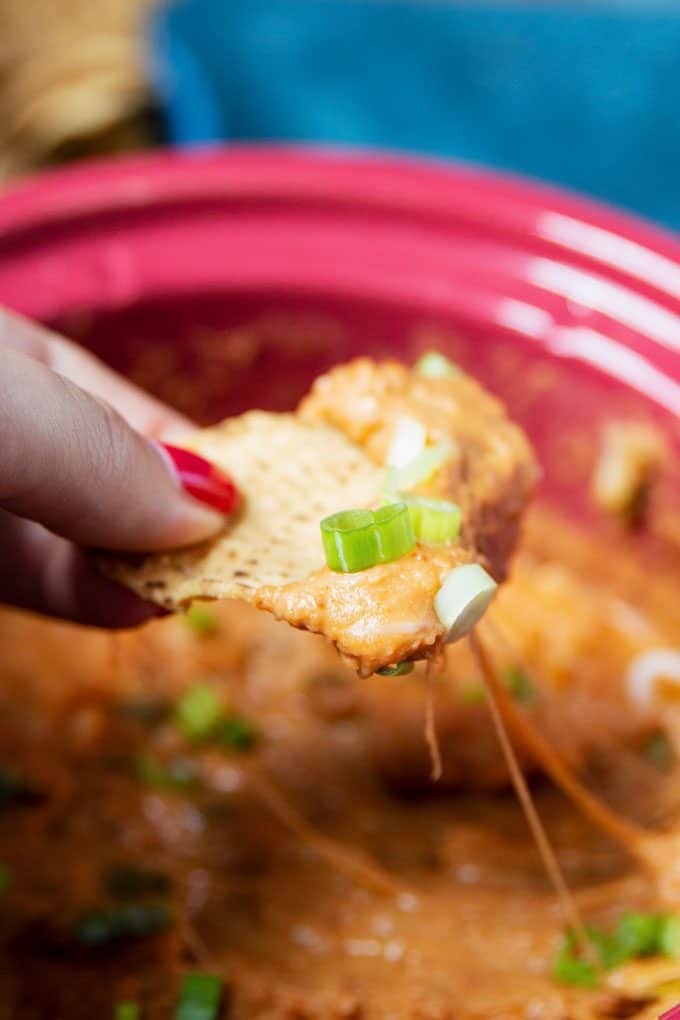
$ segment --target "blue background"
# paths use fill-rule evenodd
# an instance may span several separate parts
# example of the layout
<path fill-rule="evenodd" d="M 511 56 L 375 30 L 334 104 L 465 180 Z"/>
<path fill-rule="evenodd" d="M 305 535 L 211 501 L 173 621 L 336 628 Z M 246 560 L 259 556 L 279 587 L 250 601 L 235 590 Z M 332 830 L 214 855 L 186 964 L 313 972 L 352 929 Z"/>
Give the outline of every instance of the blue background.
<path fill-rule="evenodd" d="M 519 172 L 584 191 L 680 229 L 680 4 L 576 5 L 457 3 L 392 0 L 187 0 L 158 14 L 152 29 L 152 64 L 171 142 L 178 144 L 232 140 L 286 140 L 377 147 L 460 159 Z"/>

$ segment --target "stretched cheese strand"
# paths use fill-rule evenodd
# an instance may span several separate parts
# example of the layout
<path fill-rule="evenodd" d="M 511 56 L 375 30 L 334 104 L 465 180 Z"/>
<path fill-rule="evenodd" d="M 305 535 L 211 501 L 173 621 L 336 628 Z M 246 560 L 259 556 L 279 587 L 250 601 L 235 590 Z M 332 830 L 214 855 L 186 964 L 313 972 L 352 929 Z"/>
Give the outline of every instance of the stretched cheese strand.
<path fill-rule="evenodd" d="M 499 682 L 478 637 L 473 630 L 469 636 L 470 646 L 485 684 L 489 709 L 514 788 L 548 876 L 555 890 L 562 910 L 564 923 L 574 932 L 582 949 L 594 966 L 600 966 L 588 936 L 577 905 L 569 889 L 536 807 L 513 748 L 500 706 L 497 688 L 502 686 Z"/>
<path fill-rule="evenodd" d="M 651 836 L 646 830 L 621 816 L 592 794 L 561 759 L 555 750 L 516 704 L 499 678 L 484 644 L 476 636 L 470 643 L 486 685 L 494 694 L 500 714 L 508 727 L 537 760 L 559 788 L 578 806 L 580 810 L 613 839 L 627 849 L 629 853 L 648 868 L 656 869 L 652 864 L 646 845 Z"/>

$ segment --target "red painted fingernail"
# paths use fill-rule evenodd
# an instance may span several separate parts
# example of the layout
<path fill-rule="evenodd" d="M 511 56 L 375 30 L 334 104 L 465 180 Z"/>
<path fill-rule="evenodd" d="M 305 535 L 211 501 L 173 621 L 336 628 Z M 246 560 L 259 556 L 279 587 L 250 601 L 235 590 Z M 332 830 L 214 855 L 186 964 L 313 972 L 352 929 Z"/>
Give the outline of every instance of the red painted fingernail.
<path fill-rule="evenodd" d="M 660 1020 L 680 1020 L 680 1003 L 679 1003 L 667 1011 L 660 1015 Z"/>
<path fill-rule="evenodd" d="M 171 460 L 183 488 L 192 497 L 224 514 L 232 513 L 239 504 L 239 493 L 232 479 L 217 466 L 193 452 L 164 443 L 159 444 Z"/>

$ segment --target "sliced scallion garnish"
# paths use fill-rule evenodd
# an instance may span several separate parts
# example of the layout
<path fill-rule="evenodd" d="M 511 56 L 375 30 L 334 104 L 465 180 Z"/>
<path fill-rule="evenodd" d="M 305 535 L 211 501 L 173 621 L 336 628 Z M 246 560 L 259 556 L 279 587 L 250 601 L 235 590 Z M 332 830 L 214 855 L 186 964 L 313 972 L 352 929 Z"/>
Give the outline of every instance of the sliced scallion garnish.
<path fill-rule="evenodd" d="M 642 747 L 642 752 L 647 759 L 660 771 L 667 771 L 671 769 L 676 761 L 676 754 L 672 742 L 666 733 L 659 730 L 652 734 L 645 742 Z"/>
<path fill-rule="evenodd" d="M 213 736 L 214 742 L 230 750 L 248 750 L 254 746 L 257 741 L 257 732 L 251 723 L 245 718 L 238 716 L 224 716 L 217 724 Z"/>
<path fill-rule="evenodd" d="M 373 512 L 377 545 L 380 563 L 386 563 L 394 561 L 413 549 L 415 545 L 415 538 L 410 514 L 406 505 L 402 501 L 380 507 Z"/>
<path fill-rule="evenodd" d="M 406 675 L 412 672 L 414 668 L 413 662 L 408 661 L 404 661 L 397 664 L 379 669 L 375 672 L 382 676 L 397 676 Z"/>
<path fill-rule="evenodd" d="M 373 566 L 378 562 L 378 557 L 373 514 L 371 510 L 347 510 L 332 515 L 322 520 L 320 525 L 324 550 L 327 564 L 332 571 L 349 573 L 363 570 Z"/>
<path fill-rule="evenodd" d="M 184 620 L 187 626 L 196 634 L 202 636 L 208 636 L 217 632 L 217 623 L 214 614 L 203 606 L 198 604 L 192 604 L 184 615 Z"/>
<path fill-rule="evenodd" d="M 398 487 L 400 491 L 408 492 L 427 481 L 453 456 L 453 445 L 449 439 L 441 439 L 436 443 L 422 451 L 416 458 L 404 467 L 398 470 Z"/>
<path fill-rule="evenodd" d="M 416 539 L 427 544 L 437 545 L 451 542 L 457 538 L 460 529 L 461 515 L 460 509 L 457 505 L 445 500 L 423 498 L 410 496 L 405 499 L 410 512 Z"/>
<path fill-rule="evenodd" d="M 412 550 L 415 545 L 415 539 L 408 509 L 402 501 L 386 505 L 375 511 L 367 510 L 349 510 L 334 514 L 321 521 L 321 534 L 327 564 L 331 570 L 339 572 L 354 572 L 366 569 L 380 563 L 387 563 L 399 558 Z"/>
<path fill-rule="evenodd" d="M 482 617 L 493 597 L 497 588 L 496 581 L 478 564 L 465 564 L 455 568 L 446 575 L 434 601 L 435 611 L 446 632 L 446 643 L 457 641 L 468 633 Z"/>
<path fill-rule="evenodd" d="M 172 920 L 167 907 L 161 904 L 130 904 L 109 909 L 91 911 L 78 917 L 73 925 L 77 942 L 89 947 L 95 947 L 118 941 L 149 936 L 164 932 L 171 926 Z"/>
<path fill-rule="evenodd" d="M 159 761 L 151 755 L 145 754 L 138 757 L 135 762 L 138 778 L 147 786 L 161 790 L 176 791 L 187 791 L 198 786 L 199 778 L 195 763 L 184 757 L 175 757 L 166 764 Z"/>
<path fill-rule="evenodd" d="M 207 739 L 212 733 L 220 718 L 221 712 L 221 706 L 216 690 L 207 684 L 198 684 L 186 691 L 177 704 L 175 715 L 176 721 L 184 736 L 191 741 L 199 741 Z"/>
<path fill-rule="evenodd" d="M 553 966 L 553 978 L 560 983 L 587 988 L 595 988 L 598 983 L 598 975 L 594 965 L 580 956 L 577 951 L 576 940 L 572 933 L 567 933 L 559 950 Z"/>
<path fill-rule="evenodd" d="M 680 959 L 680 917 L 672 915 L 668 916 L 663 916 L 660 921 L 658 940 L 659 951 L 667 957 L 674 959 Z"/>
<path fill-rule="evenodd" d="M 126 1000 L 115 1003 L 114 1012 L 114 1020 L 140 1020 L 141 1016 L 141 1009 L 138 1003 L 130 1000 Z"/>
<path fill-rule="evenodd" d="M 173 1020 L 216 1020 L 219 1012 L 222 989 L 222 983 L 220 979 L 211 975 L 203 974 L 188 974 L 183 977 L 178 1001 Z"/>
<path fill-rule="evenodd" d="M 656 913 L 627 913 L 621 919 L 613 933 L 609 933 L 594 925 L 586 925 L 586 934 L 604 972 L 613 970 L 634 959 L 663 955 L 676 959 L 680 958 L 680 917 Z M 553 974 L 556 979 L 563 983 L 593 987 L 597 982 L 596 970 L 591 961 L 586 961 L 577 949 L 576 940 L 572 932 L 568 932 L 556 957 Z"/>
<path fill-rule="evenodd" d="M 453 363 L 441 353 L 433 350 L 425 352 L 418 360 L 413 368 L 419 375 L 430 378 L 443 378 L 455 376 L 459 371 Z"/>
<path fill-rule="evenodd" d="M 537 696 L 536 688 L 529 677 L 520 669 L 515 668 L 507 671 L 503 677 L 503 681 L 508 690 L 516 701 L 527 704 L 534 702 Z"/>
<path fill-rule="evenodd" d="M 426 449 L 427 431 L 424 425 L 416 419 L 409 416 L 402 416 L 397 422 L 394 435 L 388 453 L 386 464 L 400 470 L 417 458 Z"/>
<path fill-rule="evenodd" d="M 617 926 L 614 937 L 618 945 L 619 951 L 618 955 L 623 956 L 624 960 L 642 956 L 653 955 L 660 951 L 660 938 L 664 917 L 659 914 L 629 913 L 623 916 Z"/>

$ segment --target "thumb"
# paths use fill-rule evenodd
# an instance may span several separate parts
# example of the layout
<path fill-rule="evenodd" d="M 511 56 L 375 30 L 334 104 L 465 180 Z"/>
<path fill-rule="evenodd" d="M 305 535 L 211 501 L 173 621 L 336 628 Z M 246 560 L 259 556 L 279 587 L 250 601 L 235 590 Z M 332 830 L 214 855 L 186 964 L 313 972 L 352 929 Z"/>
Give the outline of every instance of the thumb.
<path fill-rule="evenodd" d="M 219 514 L 191 498 L 181 487 L 172 459 L 133 429 L 111 407 L 39 363 L 15 351 L 0 346 L 0 507 L 21 517 L 36 521 L 55 533 L 85 546 L 133 551 L 149 551 L 180 546 L 209 537 L 220 529 L 223 519 Z"/>

